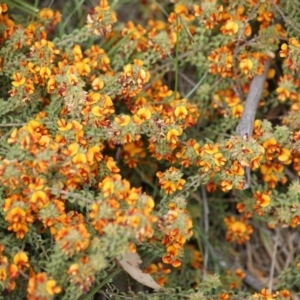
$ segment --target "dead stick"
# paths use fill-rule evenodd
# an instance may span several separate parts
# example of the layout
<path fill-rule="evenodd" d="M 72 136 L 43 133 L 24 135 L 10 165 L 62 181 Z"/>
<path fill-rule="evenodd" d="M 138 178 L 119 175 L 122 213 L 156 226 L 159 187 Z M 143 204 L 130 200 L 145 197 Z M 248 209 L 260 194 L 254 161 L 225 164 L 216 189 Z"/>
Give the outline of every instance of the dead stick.
<path fill-rule="evenodd" d="M 244 110 L 242 116 L 236 129 L 237 134 L 242 137 L 248 137 L 252 136 L 253 132 L 253 126 L 255 118 L 257 107 L 262 94 L 264 83 L 266 79 L 270 64 L 270 58 L 266 62 L 263 74 L 255 76 L 252 80 L 250 85 L 249 92 L 247 96 Z M 245 177 L 246 181 L 243 189 L 250 187 L 250 167 L 245 167 Z"/>

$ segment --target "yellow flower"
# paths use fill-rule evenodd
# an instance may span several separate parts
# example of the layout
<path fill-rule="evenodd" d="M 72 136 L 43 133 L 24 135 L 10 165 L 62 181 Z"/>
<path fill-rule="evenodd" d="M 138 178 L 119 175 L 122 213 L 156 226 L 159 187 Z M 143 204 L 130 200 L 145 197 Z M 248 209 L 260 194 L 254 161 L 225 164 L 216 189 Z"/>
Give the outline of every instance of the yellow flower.
<path fill-rule="evenodd" d="M 151 117 L 151 111 L 149 109 L 145 108 L 140 108 L 134 116 L 133 119 L 134 122 L 138 125 L 142 124 L 145 120 L 149 120 Z"/>
<path fill-rule="evenodd" d="M 239 66 L 242 70 L 244 74 L 248 74 L 249 72 L 253 67 L 253 63 L 250 59 L 246 58 L 247 59 L 243 59 L 239 64 Z"/>
<path fill-rule="evenodd" d="M 47 195 L 44 191 L 37 191 L 32 194 L 30 199 L 32 203 L 38 203 L 39 207 L 41 207 L 47 204 L 48 200 L 48 196 Z"/>
<path fill-rule="evenodd" d="M 204 152 L 208 154 L 214 154 L 218 152 L 219 150 L 219 145 L 215 144 L 216 145 L 209 144 L 205 144 L 203 147 Z"/>
<path fill-rule="evenodd" d="M 58 126 L 58 130 L 63 131 L 67 131 L 72 129 L 72 123 L 68 122 L 67 122 L 63 119 L 61 119 L 57 121 Z"/>
<path fill-rule="evenodd" d="M 97 77 L 97 78 L 94 79 L 92 83 L 92 86 L 93 90 L 100 90 L 104 87 L 104 83 L 101 79 Z"/>
<path fill-rule="evenodd" d="M 106 162 L 106 165 L 109 170 L 114 173 L 117 173 L 121 170 L 116 166 L 116 162 L 115 162 L 112 157 L 107 157 L 105 158 Z"/>
<path fill-rule="evenodd" d="M 79 149 L 79 145 L 77 143 L 73 143 L 69 145 L 68 148 L 68 155 L 71 156 L 75 155 L 78 151 Z"/>
<path fill-rule="evenodd" d="M 131 64 L 126 64 L 128 65 L 125 65 L 123 69 L 127 77 L 131 77 L 132 75 L 132 68 Z"/>
<path fill-rule="evenodd" d="M 78 82 L 78 79 L 76 75 L 74 74 L 69 74 L 67 75 L 69 83 L 74 86 L 76 86 Z"/>
<path fill-rule="evenodd" d="M 92 92 L 88 94 L 86 100 L 86 105 L 90 105 L 96 103 L 100 100 L 101 96 L 99 93 L 96 93 Z"/>
<path fill-rule="evenodd" d="M 114 120 L 116 123 L 123 127 L 123 126 L 127 126 L 130 122 L 131 120 L 130 116 L 126 115 L 118 115 L 120 116 L 116 116 Z"/>
<path fill-rule="evenodd" d="M 108 1 L 106 0 L 100 0 L 99 3 L 99 7 L 100 9 L 105 11 L 108 10 L 109 10 L 110 6 L 108 5 Z"/>
<path fill-rule="evenodd" d="M 281 150 L 280 148 L 280 152 L 278 156 L 278 160 L 282 162 L 284 162 L 288 160 L 289 158 L 291 153 L 289 152 L 291 151 L 286 148 L 282 148 Z"/>
<path fill-rule="evenodd" d="M 237 33 L 239 28 L 237 23 L 232 20 L 230 20 L 225 24 L 225 28 L 226 30 L 228 35 L 232 35 L 236 33 Z"/>
<path fill-rule="evenodd" d="M 263 193 L 259 191 L 256 191 L 254 195 L 255 200 L 256 198 L 256 203 L 261 207 L 266 207 L 270 205 L 271 199 L 268 192 L 263 192 Z"/>
<path fill-rule="evenodd" d="M 54 13 L 52 9 L 48 8 L 44 8 L 39 11 L 39 16 L 44 19 L 52 19 L 54 17 Z"/>
<path fill-rule="evenodd" d="M 4 267 L 0 267 L 0 279 L 1 281 L 5 281 L 7 277 L 7 272 L 5 268 Z"/>
<path fill-rule="evenodd" d="M 91 71 L 90 66 L 86 63 L 81 62 L 77 62 L 76 65 L 76 69 L 77 67 L 78 73 L 82 76 L 87 76 L 90 72 Z"/>
<path fill-rule="evenodd" d="M 83 153 L 78 153 L 72 158 L 72 162 L 75 164 L 81 164 L 79 163 L 83 164 L 87 162 L 86 155 Z"/>
<path fill-rule="evenodd" d="M 96 107 L 95 105 L 92 109 L 92 114 L 97 117 L 103 117 L 105 115 L 104 112 L 103 108 L 100 108 L 102 107 L 96 105 Z"/>
<path fill-rule="evenodd" d="M 237 118 L 240 118 L 241 117 L 244 110 L 244 107 L 240 104 L 236 105 L 235 105 L 232 110 L 233 115 Z"/>
<path fill-rule="evenodd" d="M 175 113 L 174 111 L 176 118 L 177 116 L 180 120 L 181 119 L 185 118 L 188 112 L 186 108 L 187 107 L 182 106 L 178 106 L 177 108 L 176 106 Z"/>
<path fill-rule="evenodd" d="M 12 84 L 14 87 L 18 87 L 24 84 L 26 80 L 25 77 L 22 76 L 20 72 L 17 72 L 12 75 L 12 76 L 14 80 L 13 82 L 12 80 Z"/>
<path fill-rule="evenodd" d="M 223 156 L 222 153 L 218 153 L 214 155 L 214 161 L 217 166 L 221 166 L 225 164 L 226 160 Z"/>
<path fill-rule="evenodd" d="M 177 142 L 177 137 L 181 135 L 182 133 L 182 129 L 180 128 L 176 129 L 172 129 L 168 131 L 167 136 L 167 140 L 171 142 L 172 144 L 176 144 Z"/>
<path fill-rule="evenodd" d="M 46 68 L 45 66 L 41 68 L 40 71 L 40 76 L 45 79 L 51 78 L 50 77 L 51 73 L 51 71 L 47 66 Z"/>
<path fill-rule="evenodd" d="M 28 266 L 28 257 L 26 253 L 22 251 L 21 251 L 16 254 L 15 255 L 13 259 L 14 264 L 18 267 L 18 269 L 22 268 L 22 266 Z"/>
<path fill-rule="evenodd" d="M 57 284 L 55 280 L 47 280 L 46 285 L 46 290 L 48 293 L 49 294 L 53 296 L 55 294 L 56 294 L 60 293 L 62 289 L 60 289 L 62 288 L 56 285 Z"/>
<path fill-rule="evenodd" d="M 149 109 L 145 108 L 141 108 L 137 111 L 137 115 L 143 120 L 149 120 L 151 117 L 151 113 Z"/>
<path fill-rule="evenodd" d="M 279 51 L 279 56 L 282 57 L 287 57 L 288 55 L 288 45 L 285 43 L 284 42 L 281 46 L 281 51 Z"/>
<path fill-rule="evenodd" d="M 48 80 L 47 85 L 47 92 L 50 94 L 57 88 L 55 79 L 56 78 L 52 77 Z"/>
<path fill-rule="evenodd" d="M 226 192 L 227 191 L 231 190 L 233 186 L 231 181 L 227 180 L 223 180 L 221 183 L 221 187 L 222 191 Z"/>

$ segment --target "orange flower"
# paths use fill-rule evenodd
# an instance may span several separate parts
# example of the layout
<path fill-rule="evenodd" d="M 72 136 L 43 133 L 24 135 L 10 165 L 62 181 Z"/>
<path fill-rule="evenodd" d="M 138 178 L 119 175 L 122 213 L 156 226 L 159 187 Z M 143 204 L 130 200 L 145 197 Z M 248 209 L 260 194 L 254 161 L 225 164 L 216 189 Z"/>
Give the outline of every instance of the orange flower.
<path fill-rule="evenodd" d="M 12 264 L 8 266 L 8 270 L 9 278 L 12 279 L 17 278 L 19 276 L 19 272 L 18 267 L 14 264 Z"/>
<path fill-rule="evenodd" d="M 234 161 L 231 168 L 233 173 L 240 176 L 244 175 L 244 169 L 238 161 Z"/>
<path fill-rule="evenodd" d="M 286 99 L 290 97 L 290 93 L 286 88 L 278 86 L 280 87 L 276 88 L 276 91 L 278 95 L 278 99 L 281 101 L 285 101 Z"/>
<path fill-rule="evenodd" d="M 225 180 L 221 181 L 221 187 L 222 191 L 226 192 L 227 191 L 231 190 L 233 187 L 232 182 L 228 180 Z"/>
<path fill-rule="evenodd" d="M 173 246 L 169 246 L 168 248 L 167 246 L 166 252 L 167 250 L 167 255 L 162 258 L 163 262 L 167 263 L 171 263 L 172 262 L 174 257 L 178 257 L 177 256 L 179 253 L 178 249 Z"/>
<path fill-rule="evenodd" d="M 224 223 L 226 224 L 227 228 L 226 239 L 231 242 L 236 241 L 237 241 L 238 244 L 242 244 L 246 241 L 250 239 L 250 234 L 252 234 L 253 230 L 252 226 L 247 224 L 246 220 L 242 219 L 240 220 L 236 220 L 236 218 L 232 216 L 233 217 L 228 217 L 224 219 Z"/>
<path fill-rule="evenodd" d="M 285 289 L 280 291 L 280 295 L 284 298 L 289 299 L 291 298 L 291 295 L 289 291 Z"/>
<path fill-rule="evenodd" d="M 6 12 L 7 12 L 8 9 L 6 4 L 5 3 L 1 3 L 3 4 L 0 4 L 0 14 L 2 14 Z"/>
<path fill-rule="evenodd" d="M 230 299 L 230 297 L 228 293 L 223 293 L 218 295 L 219 300 L 226 300 Z"/>
<path fill-rule="evenodd" d="M 45 291 L 48 295 L 53 296 L 61 292 L 62 288 L 57 285 L 56 281 L 52 279 L 48 279 L 46 273 L 39 273 L 32 277 L 30 278 L 28 284 L 27 293 L 28 291 L 27 297 L 30 299 L 38 299 L 45 298 Z"/>
<path fill-rule="evenodd" d="M 270 138 L 265 142 L 264 142 L 263 146 L 268 152 L 272 153 L 276 151 L 277 147 L 277 140 L 276 142 L 275 138 Z"/>

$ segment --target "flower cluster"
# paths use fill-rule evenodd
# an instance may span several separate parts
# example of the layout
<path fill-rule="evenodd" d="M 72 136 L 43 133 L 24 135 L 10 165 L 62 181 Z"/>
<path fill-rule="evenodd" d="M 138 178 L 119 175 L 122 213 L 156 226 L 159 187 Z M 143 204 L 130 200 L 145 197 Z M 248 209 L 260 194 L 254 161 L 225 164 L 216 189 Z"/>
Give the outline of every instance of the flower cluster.
<path fill-rule="evenodd" d="M 250 239 L 250 235 L 251 235 L 253 231 L 253 227 L 252 226 L 248 224 L 246 219 L 237 219 L 233 216 L 229 217 L 225 217 L 224 222 L 227 228 L 226 235 L 226 239 L 230 242 L 235 241 L 239 244 L 243 244 L 246 241 Z"/>

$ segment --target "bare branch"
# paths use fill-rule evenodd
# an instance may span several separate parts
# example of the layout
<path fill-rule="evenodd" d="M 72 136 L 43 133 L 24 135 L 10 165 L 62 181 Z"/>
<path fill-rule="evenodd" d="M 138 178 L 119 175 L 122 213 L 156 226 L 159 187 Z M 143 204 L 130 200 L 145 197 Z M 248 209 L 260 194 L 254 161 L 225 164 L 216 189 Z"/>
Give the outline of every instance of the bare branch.
<path fill-rule="evenodd" d="M 238 125 L 236 129 L 237 134 L 242 137 L 248 137 L 252 136 L 253 132 L 253 128 L 257 107 L 262 94 L 264 83 L 265 82 L 270 65 L 270 59 L 268 59 L 265 65 L 264 71 L 262 75 L 258 75 L 253 78 L 250 85 L 249 92 L 247 96 L 244 111 Z M 246 181 L 243 189 L 250 187 L 250 167 L 245 167 L 245 177 Z"/>

